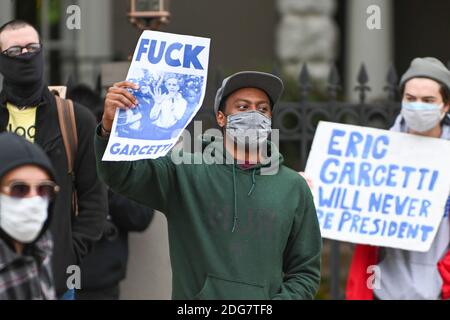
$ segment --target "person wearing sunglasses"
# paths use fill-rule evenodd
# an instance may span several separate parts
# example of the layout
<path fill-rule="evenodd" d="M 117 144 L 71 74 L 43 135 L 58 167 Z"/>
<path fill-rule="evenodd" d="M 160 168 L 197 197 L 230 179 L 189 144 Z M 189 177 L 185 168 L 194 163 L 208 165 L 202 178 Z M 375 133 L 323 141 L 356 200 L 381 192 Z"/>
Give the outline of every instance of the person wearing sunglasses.
<path fill-rule="evenodd" d="M 56 298 L 51 267 L 51 257 L 53 249 L 53 244 L 50 233 L 48 230 L 52 215 L 50 210 L 59 188 L 54 180 L 55 174 L 50 160 L 41 148 L 12 133 L 0 133 L 0 150 L 8 152 L 0 152 L 0 300 L 50 300 Z"/>
<path fill-rule="evenodd" d="M 70 267 L 80 265 L 83 259 L 91 250 L 95 242 L 101 237 L 107 213 L 107 190 L 97 177 L 92 137 L 95 131 L 96 122 L 94 117 L 87 108 L 77 103 L 74 104 L 74 109 L 78 141 L 76 155 L 74 159 L 74 175 L 68 175 L 67 157 L 59 124 L 55 97 L 49 90 L 44 78 L 44 47 L 35 28 L 27 22 L 15 20 L 0 26 L 0 74 L 4 77 L 2 90 L 0 94 L 0 132 L 6 131 L 14 133 L 42 147 L 51 160 L 61 190 L 55 199 L 54 210 L 57 214 L 50 227 L 54 241 L 54 252 L 53 267 L 57 296 L 66 299 L 73 299 L 73 289 L 68 287 L 67 278 L 71 276 Z M 76 191 L 78 203 L 78 212 L 73 211 L 72 202 L 73 191 Z"/>

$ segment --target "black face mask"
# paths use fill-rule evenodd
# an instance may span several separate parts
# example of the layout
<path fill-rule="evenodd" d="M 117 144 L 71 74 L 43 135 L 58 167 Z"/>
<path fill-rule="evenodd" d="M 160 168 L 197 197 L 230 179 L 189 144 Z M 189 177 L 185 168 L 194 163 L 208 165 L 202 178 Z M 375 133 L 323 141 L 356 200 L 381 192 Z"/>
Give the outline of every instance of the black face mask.
<path fill-rule="evenodd" d="M 0 73 L 4 76 L 3 85 L 3 93 L 6 97 L 7 101 L 19 107 L 34 106 L 38 105 L 42 100 L 43 93 L 45 85 L 43 79 L 44 60 L 42 51 L 35 53 L 26 53 L 16 57 L 10 57 L 0 54 Z"/>

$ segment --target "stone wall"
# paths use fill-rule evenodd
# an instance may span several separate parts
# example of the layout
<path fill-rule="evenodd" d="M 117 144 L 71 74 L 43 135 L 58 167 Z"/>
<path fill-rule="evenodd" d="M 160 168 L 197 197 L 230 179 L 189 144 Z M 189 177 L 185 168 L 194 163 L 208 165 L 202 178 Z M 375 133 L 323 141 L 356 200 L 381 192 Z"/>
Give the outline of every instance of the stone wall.
<path fill-rule="evenodd" d="M 12 2 L 10 1 L 1 1 L 0 4 L 0 25 L 2 25 L 12 19 L 13 15 L 13 9 Z M 2 88 L 3 78 L 1 74 L 0 77 L 0 91 Z"/>
<path fill-rule="evenodd" d="M 280 20 L 276 34 L 276 54 L 283 70 L 288 74 L 296 78 L 298 75 L 304 62 L 307 62 L 312 77 L 317 80 L 325 80 L 328 75 L 330 62 L 335 60 L 337 52 L 338 34 L 338 28 L 333 18 L 336 8 L 336 0 L 277 0 L 277 6 L 280 16 Z"/>

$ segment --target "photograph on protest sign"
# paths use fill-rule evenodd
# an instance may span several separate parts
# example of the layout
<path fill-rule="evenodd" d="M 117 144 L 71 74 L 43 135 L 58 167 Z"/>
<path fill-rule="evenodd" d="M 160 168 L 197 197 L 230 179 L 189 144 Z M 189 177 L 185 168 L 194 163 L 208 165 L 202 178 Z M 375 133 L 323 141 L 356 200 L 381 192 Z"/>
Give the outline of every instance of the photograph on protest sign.
<path fill-rule="evenodd" d="M 178 131 L 185 128 L 200 103 L 202 87 L 203 87 L 204 77 L 183 74 L 171 73 L 151 73 L 149 70 L 143 69 L 132 70 L 132 77 L 128 81 L 138 84 L 140 88 L 134 93 L 139 102 L 136 108 L 131 110 L 120 110 L 119 112 L 116 130 L 117 136 L 122 138 L 156 140 L 167 140 L 172 138 L 178 134 Z"/>
<path fill-rule="evenodd" d="M 201 107 L 205 94 L 206 88 L 209 57 L 209 39 L 204 38 L 151 31 L 144 31 L 138 42 L 126 80 L 139 85 L 139 89 L 130 91 L 138 100 L 137 107 L 130 109 L 118 109 L 114 120 L 111 137 L 102 160 L 109 161 L 130 161 L 142 159 L 155 159 L 166 155 L 177 142 L 183 131 L 187 127 Z"/>
<path fill-rule="evenodd" d="M 396 248 L 424 252 L 430 248 L 444 214 L 444 209 L 450 190 L 450 172 L 447 161 L 450 157 L 450 142 L 445 140 L 357 126 L 326 122 L 320 122 L 315 135 L 305 172 L 308 177 L 314 181 L 313 193 L 322 235 L 325 238 L 349 242 Z"/>

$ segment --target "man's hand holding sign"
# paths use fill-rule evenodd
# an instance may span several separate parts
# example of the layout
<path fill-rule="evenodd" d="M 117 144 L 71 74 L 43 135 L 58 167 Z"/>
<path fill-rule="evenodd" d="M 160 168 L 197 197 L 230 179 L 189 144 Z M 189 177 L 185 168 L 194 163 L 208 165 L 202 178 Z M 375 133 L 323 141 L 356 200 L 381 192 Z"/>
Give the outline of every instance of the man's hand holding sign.
<path fill-rule="evenodd" d="M 114 83 L 113 87 L 110 87 L 106 96 L 105 99 L 104 111 L 102 119 L 102 134 L 105 136 L 111 133 L 113 123 L 117 108 L 127 110 L 135 108 L 138 103 L 137 99 L 126 89 L 139 90 L 139 85 L 126 81 Z"/>

